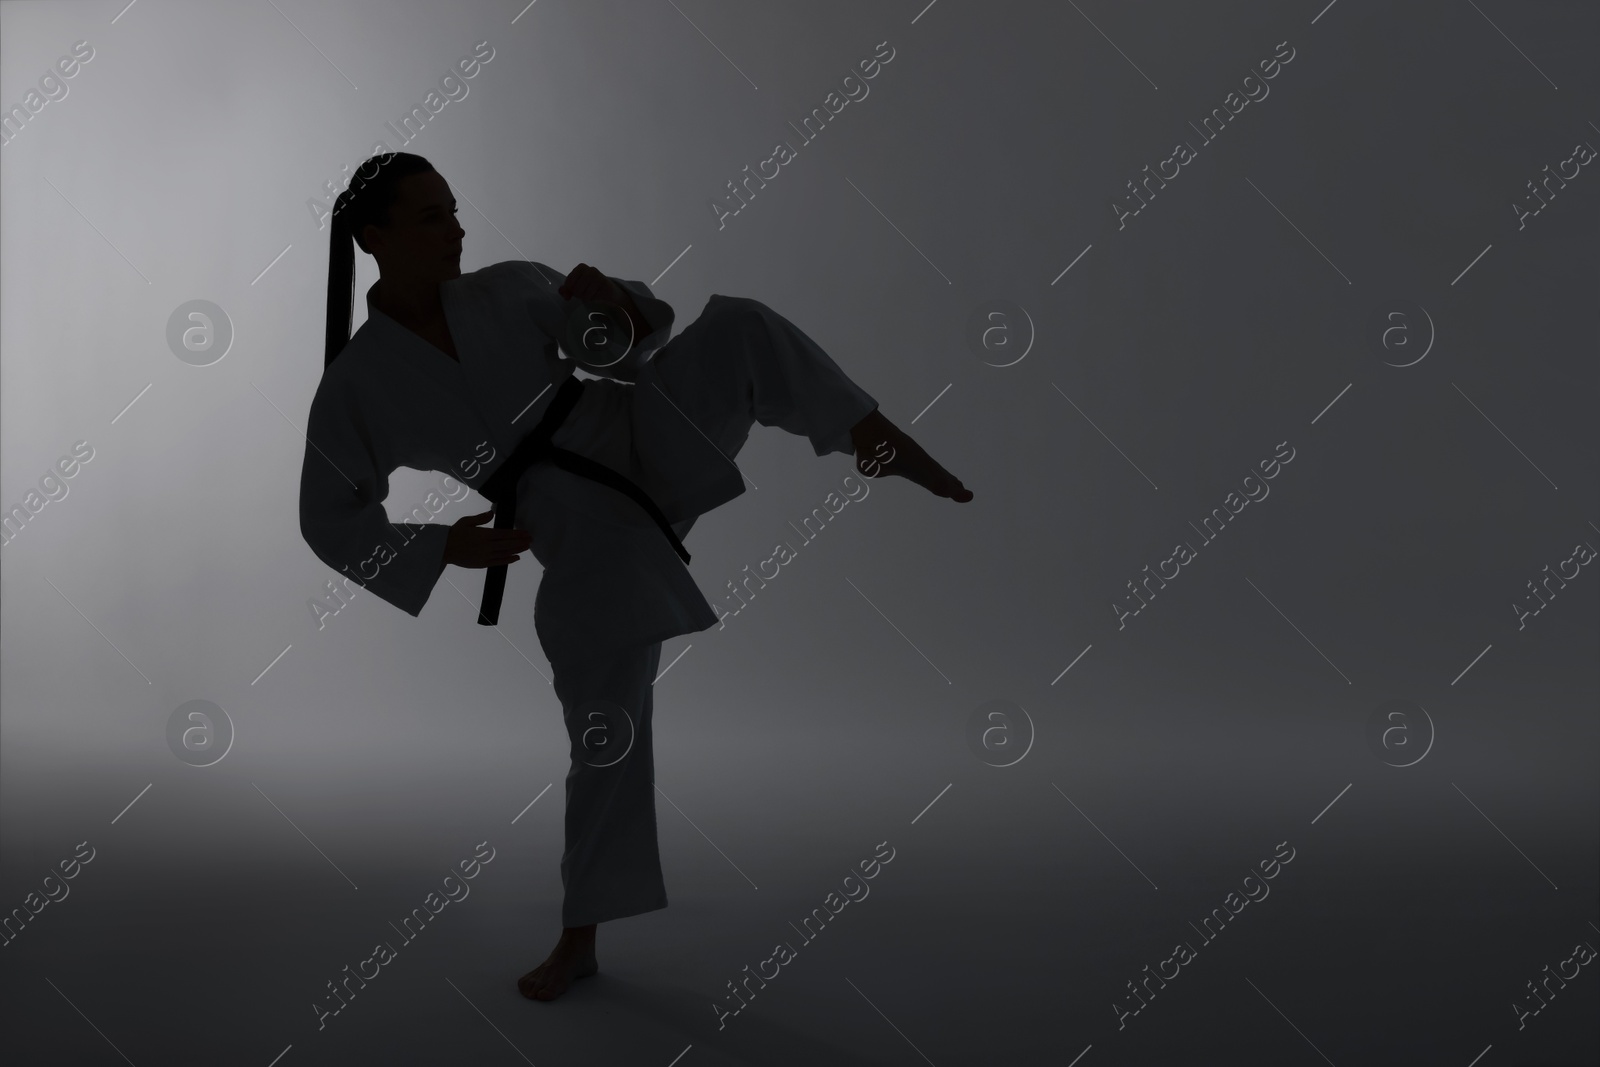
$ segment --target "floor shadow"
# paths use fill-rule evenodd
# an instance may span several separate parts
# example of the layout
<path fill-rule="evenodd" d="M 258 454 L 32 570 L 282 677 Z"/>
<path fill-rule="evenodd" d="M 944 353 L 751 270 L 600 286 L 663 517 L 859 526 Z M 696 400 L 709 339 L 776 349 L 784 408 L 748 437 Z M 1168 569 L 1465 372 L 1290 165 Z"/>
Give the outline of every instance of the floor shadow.
<path fill-rule="evenodd" d="M 697 1052 L 726 1056 L 733 1061 L 771 1067 L 789 1063 L 810 1065 L 825 1063 L 839 1067 L 885 1067 L 887 1061 L 863 1057 L 859 1052 L 818 1039 L 814 1034 L 761 1017 L 748 1010 L 726 1020 L 726 1030 L 717 1030 L 715 1013 L 703 991 L 619 977 L 614 973 L 600 972 L 577 987 L 591 1003 L 603 1001 L 650 1020 L 663 1029 L 680 1035 L 685 1044 L 695 1044 Z M 706 1025 L 698 1027 L 684 1023 L 703 1014 Z"/>

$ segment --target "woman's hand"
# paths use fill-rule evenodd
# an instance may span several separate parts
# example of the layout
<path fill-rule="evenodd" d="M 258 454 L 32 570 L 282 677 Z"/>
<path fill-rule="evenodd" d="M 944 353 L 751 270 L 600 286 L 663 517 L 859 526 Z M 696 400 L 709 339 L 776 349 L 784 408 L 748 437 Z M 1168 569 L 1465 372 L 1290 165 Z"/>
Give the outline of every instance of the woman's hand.
<path fill-rule="evenodd" d="M 582 300 L 602 300 L 620 304 L 626 299 L 623 290 L 608 276 L 594 267 L 580 262 L 570 273 L 558 289 L 558 293 L 564 298 L 576 298 Z"/>
<path fill-rule="evenodd" d="M 513 563 L 531 546 L 531 532 L 515 529 L 483 529 L 482 525 L 494 517 L 494 509 L 479 514 L 463 516 L 451 525 L 444 552 L 444 563 L 469 568 L 482 568 Z"/>
<path fill-rule="evenodd" d="M 632 332 L 629 342 L 630 352 L 634 342 L 650 333 L 652 328 L 644 318 L 630 292 L 623 288 L 607 275 L 590 265 L 580 263 L 571 271 L 558 290 L 559 295 L 566 299 L 610 302 L 622 308 L 629 321 Z"/>

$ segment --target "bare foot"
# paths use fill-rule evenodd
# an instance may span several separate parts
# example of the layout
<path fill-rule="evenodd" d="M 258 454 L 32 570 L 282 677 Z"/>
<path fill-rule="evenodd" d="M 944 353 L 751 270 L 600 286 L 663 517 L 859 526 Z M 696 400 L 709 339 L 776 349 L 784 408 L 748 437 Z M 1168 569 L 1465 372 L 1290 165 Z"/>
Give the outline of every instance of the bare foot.
<path fill-rule="evenodd" d="M 880 410 L 874 409 L 851 429 L 852 444 L 857 458 L 857 469 L 864 477 L 903 476 L 936 495 L 962 502 L 973 500 L 973 494 L 962 485 L 961 481 L 936 462 L 917 442 L 882 415 Z"/>
<path fill-rule="evenodd" d="M 519 991 L 528 998 L 544 1001 L 553 1000 L 565 992 L 572 981 L 595 974 L 598 969 L 594 950 L 596 925 L 591 924 L 583 927 L 564 928 L 558 943 L 544 962 L 517 980 Z"/>

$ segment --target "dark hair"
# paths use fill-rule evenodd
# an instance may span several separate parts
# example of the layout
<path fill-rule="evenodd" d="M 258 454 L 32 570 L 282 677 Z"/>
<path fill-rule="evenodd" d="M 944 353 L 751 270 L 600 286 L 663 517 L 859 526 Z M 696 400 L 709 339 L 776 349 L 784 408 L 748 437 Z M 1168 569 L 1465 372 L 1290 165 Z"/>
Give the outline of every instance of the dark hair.
<path fill-rule="evenodd" d="M 397 198 L 399 181 L 405 177 L 434 170 L 430 162 L 421 156 L 402 152 L 390 152 L 371 157 L 362 163 L 347 188 L 337 196 L 333 209 L 327 287 L 325 345 L 325 369 L 349 341 L 354 287 L 354 243 L 369 252 L 359 235 L 366 225 L 388 226 L 391 207 Z"/>

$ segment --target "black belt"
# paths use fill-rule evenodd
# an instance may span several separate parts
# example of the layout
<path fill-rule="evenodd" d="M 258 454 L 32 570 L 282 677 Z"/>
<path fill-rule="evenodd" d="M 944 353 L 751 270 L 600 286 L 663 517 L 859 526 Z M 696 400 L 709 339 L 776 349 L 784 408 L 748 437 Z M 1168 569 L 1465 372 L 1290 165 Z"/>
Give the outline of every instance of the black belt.
<path fill-rule="evenodd" d="M 551 439 L 581 395 L 585 380 L 570 376 L 561 385 L 538 423 L 477 491 L 495 504 L 494 529 L 510 529 L 515 519 L 517 486 L 523 473 L 536 463 L 547 460 L 570 472 L 610 486 L 632 497 L 653 519 L 686 564 L 691 558 L 662 512 L 650 497 L 634 483 L 606 466 L 572 451 L 554 446 Z M 478 622 L 482 625 L 496 625 L 505 583 L 507 564 L 488 567 Z"/>

